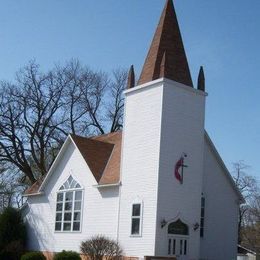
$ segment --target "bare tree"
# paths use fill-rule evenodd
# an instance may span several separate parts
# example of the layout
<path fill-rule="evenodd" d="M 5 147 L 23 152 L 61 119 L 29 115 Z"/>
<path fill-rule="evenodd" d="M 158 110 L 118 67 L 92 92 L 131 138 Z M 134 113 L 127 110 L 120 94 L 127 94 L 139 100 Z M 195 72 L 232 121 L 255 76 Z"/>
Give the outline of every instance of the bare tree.
<path fill-rule="evenodd" d="M 43 177 L 47 172 L 64 140 L 69 133 L 87 136 L 97 134 L 102 134 L 119 130 L 122 126 L 123 102 L 122 93 L 126 83 L 127 74 L 125 70 L 115 70 L 111 78 L 105 73 L 100 71 L 95 72 L 87 67 L 83 66 L 76 60 L 72 60 L 63 66 L 58 66 L 46 73 L 42 73 L 38 64 L 33 61 L 18 72 L 14 83 L 6 82 L 0 82 L 0 163 L 14 166 L 25 176 L 24 180 L 28 179 L 30 183 L 34 183 L 38 179 Z"/>
<path fill-rule="evenodd" d="M 94 72 L 86 66 L 82 66 L 77 60 L 72 60 L 62 67 L 58 66 L 55 71 L 59 83 L 64 90 L 63 93 L 63 106 L 66 111 L 67 116 L 66 125 L 66 129 L 74 134 L 89 135 L 102 134 L 117 131 L 122 128 L 122 121 L 124 101 L 123 98 L 123 91 L 125 88 L 127 77 L 127 72 L 123 69 L 118 69 L 112 72 L 112 77 L 107 76 L 109 75 L 101 71 Z"/>
<path fill-rule="evenodd" d="M 81 105 L 83 93 L 83 87 L 82 85 L 89 81 L 93 74 L 91 70 L 86 67 L 83 68 L 79 61 L 75 60 L 72 60 L 64 66 L 56 66 L 55 72 L 58 84 L 63 88 L 62 103 L 63 101 L 63 108 L 66 112 L 67 118 L 64 128 L 68 131 L 74 134 L 78 132 L 85 134 L 88 127 L 86 120 L 86 116 L 87 112 L 86 108 Z"/>
<path fill-rule="evenodd" d="M 110 132 L 114 132 L 122 128 L 123 126 L 123 116 L 124 102 L 123 98 L 122 93 L 125 88 L 126 81 L 127 77 L 127 74 L 125 70 L 121 69 L 118 69 L 113 72 L 114 80 L 111 85 L 111 90 L 110 94 L 111 96 L 110 100 L 111 100 L 107 110 L 107 116 L 109 121 L 110 119 Z"/>
<path fill-rule="evenodd" d="M 19 171 L 15 170 L 14 168 L 7 169 L 1 173 L 0 178 L 0 212 L 1 212 L 6 208 L 13 206 L 13 207 L 20 208 L 23 204 L 23 200 L 24 202 L 22 195 L 23 191 L 26 189 L 27 185 L 21 184 L 20 179 L 21 175 Z"/>
<path fill-rule="evenodd" d="M 55 80 L 52 73 L 42 74 L 39 71 L 39 66 L 32 62 L 17 74 L 16 81 L 16 85 L 5 83 L 2 84 L 2 102 L 0 106 L 0 150 L 1 148 L 0 160 L 6 162 L 13 164 L 28 177 L 32 184 L 38 178 L 45 174 L 53 159 L 49 152 L 55 147 L 55 143 L 60 138 L 61 134 L 67 134 L 63 130 L 57 131 L 64 121 L 60 109 L 62 105 L 61 100 L 62 89 L 55 84 Z"/>
<path fill-rule="evenodd" d="M 259 190 L 259 186 L 255 177 L 248 174 L 246 172 L 250 167 L 242 162 L 244 161 L 240 161 L 233 164 L 234 168 L 233 175 L 236 185 L 240 191 L 244 198 L 247 203 L 240 205 L 239 212 L 238 234 L 239 233 L 238 243 L 246 244 L 249 248 L 256 249 L 253 246 L 253 240 L 256 241 L 254 235 L 257 231 L 260 238 L 260 229 L 259 225 L 260 221 L 259 215 L 260 213 L 260 202 L 259 200 L 260 196 Z"/>
<path fill-rule="evenodd" d="M 250 200 L 250 205 L 249 203 L 248 208 L 244 216 L 243 223 L 241 230 L 241 243 L 246 247 L 258 253 L 260 253 L 260 191 L 258 190 Z"/>

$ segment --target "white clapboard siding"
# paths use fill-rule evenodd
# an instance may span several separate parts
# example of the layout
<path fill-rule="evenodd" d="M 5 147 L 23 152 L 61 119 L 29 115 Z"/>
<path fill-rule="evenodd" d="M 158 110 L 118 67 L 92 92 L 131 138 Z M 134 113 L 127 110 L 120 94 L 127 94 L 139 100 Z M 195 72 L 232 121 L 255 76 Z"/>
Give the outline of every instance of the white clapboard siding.
<path fill-rule="evenodd" d="M 40 196 L 29 197 L 28 202 L 29 212 L 27 215 L 27 224 L 29 232 L 29 249 L 34 250 L 52 251 L 57 252 L 65 249 L 79 251 L 81 241 L 97 234 L 104 234 L 112 238 L 116 239 L 118 211 L 118 187 L 113 187 L 100 190 L 92 186 L 97 184 L 89 168 L 74 144 L 70 143 L 54 171 L 47 185 L 44 189 L 44 195 Z M 67 179 L 71 175 L 83 188 L 83 209 L 82 228 L 81 232 L 72 233 L 54 232 L 56 199 L 56 194 L 60 187 Z"/>

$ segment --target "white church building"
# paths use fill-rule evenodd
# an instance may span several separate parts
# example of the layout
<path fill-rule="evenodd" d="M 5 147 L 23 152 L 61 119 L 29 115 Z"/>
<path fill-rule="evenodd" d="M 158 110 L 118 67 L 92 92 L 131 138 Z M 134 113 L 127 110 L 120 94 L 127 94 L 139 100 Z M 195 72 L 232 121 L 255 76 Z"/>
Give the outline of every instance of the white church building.
<path fill-rule="evenodd" d="M 237 189 L 230 174 L 204 128 L 206 91 L 203 68 L 200 70 L 197 87 L 193 87 L 191 76 L 172 0 L 167 0 L 139 79 L 136 85 L 133 67 L 130 69 L 125 97 L 124 126 L 122 131 L 90 138 L 69 135 L 44 180 L 36 183 L 26 191 L 27 199 L 26 218 L 28 230 L 28 249 L 36 251 L 57 252 L 64 250 L 74 250 L 79 252 L 81 242 L 97 234 L 102 234 L 119 242 L 126 258 L 143 258 L 147 256 L 164 257 L 175 257 L 179 260 L 235 260 L 237 256 L 238 209 L 243 198 Z"/>

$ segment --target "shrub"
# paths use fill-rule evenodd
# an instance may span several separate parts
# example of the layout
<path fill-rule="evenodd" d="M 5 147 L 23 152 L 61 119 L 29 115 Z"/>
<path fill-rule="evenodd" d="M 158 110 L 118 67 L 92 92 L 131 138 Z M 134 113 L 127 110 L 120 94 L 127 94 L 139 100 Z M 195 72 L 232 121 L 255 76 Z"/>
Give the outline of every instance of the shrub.
<path fill-rule="evenodd" d="M 0 259 L 3 260 L 8 260 L 12 259 L 12 255 L 11 257 L 10 253 L 2 251 L 0 253 Z"/>
<path fill-rule="evenodd" d="M 54 258 L 52 259 L 55 260 L 81 260 L 81 259 L 80 255 L 76 252 L 72 251 L 67 251 L 63 250 L 62 252 L 55 254 Z"/>
<path fill-rule="evenodd" d="M 12 208 L 6 208 L 2 213 L 0 216 L 0 247 L 1 259 L 20 259 L 20 257 L 23 251 L 25 245 L 26 237 L 26 228 L 19 210 Z"/>
<path fill-rule="evenodd" d="M 102 260 L 104 256 L 107 260 L 118 259 L 122 254 L 122 250 L 120 246 L 117 242 L 106 237 L 102 235 L 97 235 L 88 240 L 82 242 L 81 245 L 81 252 L 90 259 L 93 260 Z"/>
<path fill-rule="evenodd" d="M 31 252 L 24 254 L 21 258 L 21 260 L 46 260 L 46 258 L 43 254 L 42 252 Z"/>
<path fill-rule="evenodd" d="M 13 241 L 6 245 L 4 249 L 2 250 L 2 254 L 0 258 L 1 259 L 16 260 L 20 260 L 20 258 L 24 252 L 24 247 L 22 241 L 18 240 L 17 241 Z"/>
<path fill-rule="evenodd" d="M 11 242 L 20 240 L 23 244 L 25 244 L 26 236 L 26 231 L 25 224 L 24 224 L 19 210 L 12 208 L 6 208 L 0 216 L 0 249 L 3 249 Z"/>

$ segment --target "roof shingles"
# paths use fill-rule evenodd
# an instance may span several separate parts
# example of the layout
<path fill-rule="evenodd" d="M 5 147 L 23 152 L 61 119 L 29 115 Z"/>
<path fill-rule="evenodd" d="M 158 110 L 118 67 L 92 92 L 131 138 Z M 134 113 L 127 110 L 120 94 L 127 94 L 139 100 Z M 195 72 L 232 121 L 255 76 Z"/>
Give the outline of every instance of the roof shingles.
<path fill-rule="evenodd" d="M 101 178 L 110 156 L 114 147 L 114 144 L 109 143 L 93 139 L 86 138 L 74 135 L 71 135 L 72 139 L 82 155 L 89 167 L 91 171 L 97 182 L 99 182 Z"/>

